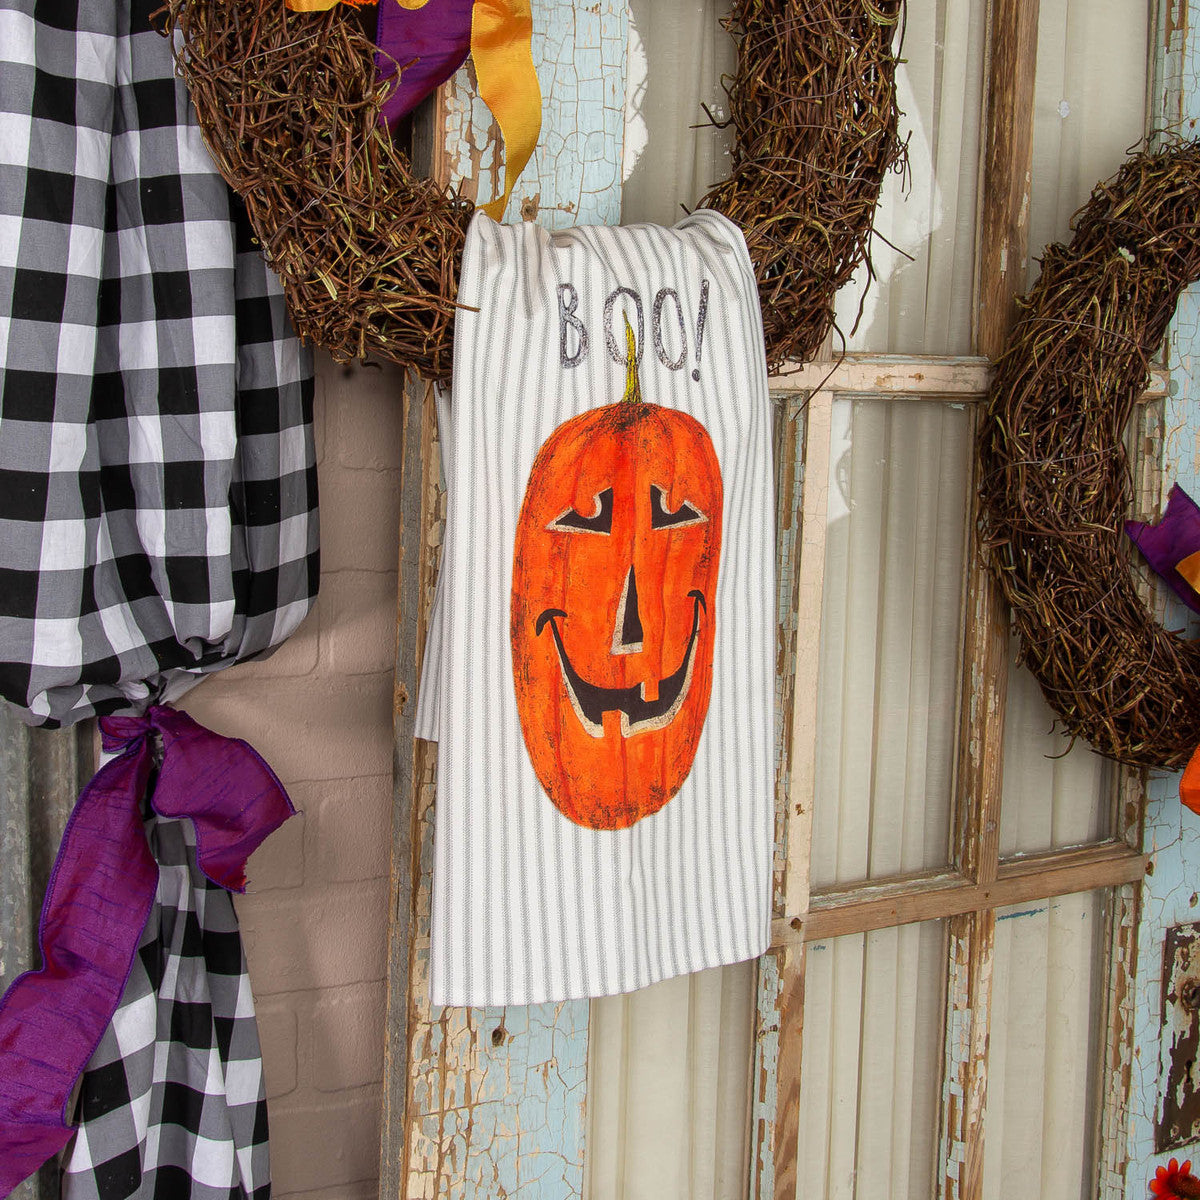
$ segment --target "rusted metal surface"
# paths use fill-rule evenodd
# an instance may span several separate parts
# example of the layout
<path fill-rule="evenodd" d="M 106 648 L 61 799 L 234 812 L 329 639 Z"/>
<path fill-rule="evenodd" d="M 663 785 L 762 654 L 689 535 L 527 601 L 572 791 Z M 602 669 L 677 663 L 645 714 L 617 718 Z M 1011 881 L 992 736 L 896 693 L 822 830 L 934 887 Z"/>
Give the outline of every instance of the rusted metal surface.
<path fill-rule="evenodd" d="M 1156 1121 L 1155 1148 L 1160 1153 L 1200 1141 L 1200 923 L 1190 923 L 1169 928 L 1165 937 L 1161 1019 L 1161 1035 L 1167 1062 L 1166 1080 Z"/>

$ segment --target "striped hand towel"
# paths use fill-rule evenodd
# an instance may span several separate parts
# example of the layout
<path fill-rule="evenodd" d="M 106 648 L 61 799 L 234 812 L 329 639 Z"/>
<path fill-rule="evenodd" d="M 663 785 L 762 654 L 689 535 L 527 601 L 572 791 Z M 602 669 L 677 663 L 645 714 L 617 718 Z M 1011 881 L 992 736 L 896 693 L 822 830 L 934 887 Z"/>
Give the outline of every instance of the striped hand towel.
<path fill-rule="evenodd" d="M 430 969 L 432 1001 L 443 1006 L 537 1003 L 631 991 L 661 979 L 760 955 L 768 945 L 773 813 L 774 545 L 770 407 L 757 288 L 742 234 L 721 215 L 699 210 L 674 227 L 585 227 L 553 234 L 530 223 L 501 226 L 479 214 L 468 233 L 459 288 L 452 388 L 439 396 L 440 435 L 449 506 L 442 565 L 418 705 L 418 735 L 439 741 Z"/>

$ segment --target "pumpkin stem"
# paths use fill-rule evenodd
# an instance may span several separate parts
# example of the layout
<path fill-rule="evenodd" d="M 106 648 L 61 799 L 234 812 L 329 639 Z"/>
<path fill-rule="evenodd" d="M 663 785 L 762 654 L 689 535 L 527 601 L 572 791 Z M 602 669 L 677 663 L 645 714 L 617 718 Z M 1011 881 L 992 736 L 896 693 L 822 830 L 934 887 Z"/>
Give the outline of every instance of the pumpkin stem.
<path fill-rule="evenodd" d="M 643 399 L 641 392 L 637 368 L 636 345 L 636 339 L 627 315 L 623 314 L 626 337 L 627 365 L 627 374 L 625 390 L 620 403 L 641 403 Z"/>

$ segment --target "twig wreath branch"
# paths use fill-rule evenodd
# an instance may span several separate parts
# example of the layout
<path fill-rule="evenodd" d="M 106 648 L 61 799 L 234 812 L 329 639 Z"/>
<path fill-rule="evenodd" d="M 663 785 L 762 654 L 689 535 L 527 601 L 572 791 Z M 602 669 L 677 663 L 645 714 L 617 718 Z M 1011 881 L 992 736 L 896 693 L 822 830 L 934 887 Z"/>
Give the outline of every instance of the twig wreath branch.
<path fill-rule="evenodd" d="M 1164 628 L 1137 595 L 1123 524 L 1131 503 L 1132 480 L 1122 437 L 1184 287 L 1200 278 L 1200 143 L 1180 142 L 1158 153 L 1136 152 L 1113 178 L 1099 185 L 1075 218 L 1072 243 L 1047 247 L 1039 281 L 1021 303 L 1024 313 L 1012 331 L 993 379 L 979 441 L 983 536 L 990 565 L 1011 607 L 1022 655 L 1067 731 L 1112 759 L 1138 767 L 1179 768 L 1200 744 L 1200 645 Z"/>
<path fill-rule="evenodd" d="M 267 259 L 281 278 L 298 333 L 343 362 L 375 353 L 434 379 L 449 373 L 458 264 L 473 206 L 454 191 L 418 177 L 377 119 L 384 88 L 375 80 L 373 43 L 363 34 L 357 13 L 344 5 L 315 14 L 289 12 L 281 0 L 169 0 L 164 11 L 168 33 L 178 34 L 178 67 L 191 95 L 207 143 L 224 178 L 242 196 Z M 736 138 L 731 176 L 700 201 L 741 225 L 757 272 L 770 365 L 813 357 L 833 324 L 833 295 L 866 259 L 872 220 L 885 173 L 904 158 L 897 131 L 894 36 L 903 0 L 735 0 L 726 25 L 739 42 L 738 68 L 728 87 Z"/>

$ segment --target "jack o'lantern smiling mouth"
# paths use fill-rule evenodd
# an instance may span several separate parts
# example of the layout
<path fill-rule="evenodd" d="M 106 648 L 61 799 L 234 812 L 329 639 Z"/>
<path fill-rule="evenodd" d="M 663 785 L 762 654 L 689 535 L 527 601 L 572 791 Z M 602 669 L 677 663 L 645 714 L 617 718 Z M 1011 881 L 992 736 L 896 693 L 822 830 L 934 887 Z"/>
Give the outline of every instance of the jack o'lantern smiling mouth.
<path fill-rule="evenodd" d="M 645 700 L 645 683 L 622 688 L 595 685 L 584 680 L 571 664 L 558 627 L 558 618 L 566 619 L 568 614 L 562 609 L 546 609 L 536 619 L 534 636 L 540 636 L 545 626 L 549 624 L 559 657 L 567 693 L 575 712 L 584 728 L 594 738 L 604 737 L 603 714 L 607 711 L 619 711 L 621 735 L 625 738 L 637 733 L 663 728 L 673 720 L 685 700 L 691 685 L 695 650 L 699 632 L 701 610 L 707 611 L 706 603 L 700 590 L 691 590 L 688 595 L 693 601 L 692 627 L 682 662 L 675 672 L 660 680 L 657 700 Z"/>

